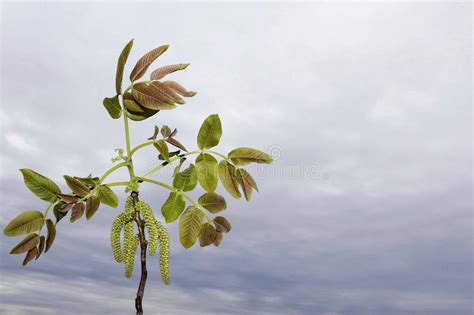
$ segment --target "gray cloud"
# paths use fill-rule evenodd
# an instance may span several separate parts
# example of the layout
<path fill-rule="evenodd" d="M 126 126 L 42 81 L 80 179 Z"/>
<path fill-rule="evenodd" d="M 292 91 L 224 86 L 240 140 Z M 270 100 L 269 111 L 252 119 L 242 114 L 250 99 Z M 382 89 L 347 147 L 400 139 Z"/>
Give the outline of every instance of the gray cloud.
<path fill-rule="evenodd" d="M 230 200 L 226 215 L 234 225 L 220 248 L 196 248 L 186 251 L 178 244 L 176 224 L 168 226 L 172 240 L 172 286 L 161 286 L 156 261 L 150 260 L 150 276 L 145 301 L 146 310 L 163 314 L 464 314 L 472 312 L 472 148 L 471 3 L 301 3 L 297 4 L 137 3 L 24 3 L 2 3 L 2 76 L 0 197 L 3 205 L 0 217 L 2 227 L 20 210 L 39 209 L 45 205 L 24 189 L 18 169 L 27 166 L 60 182 L 62 174 L 99 174 L 109 167 L 114 148 L 124 147 L 121 121 L 111 121 L 101 105 L 102 97 L 112 95 L 117 54 L 130 37 L 136 39 L 131 61 L 155 45 L 170 43 L 171 47 L 158 63 L 191 62 L 191 67 L 178 75 L 180 83 L 200 93 L 182 108 L 157 115 L 151 122 L 131 124 L 135 145 L 150 136 L 153 124 L 177 126 L 181 141 L 192 148 L 201 121 L 210 113 L 219 113 L 225 130 L 219 150 L 224 152 L 238 146 L 251 146 L 274 153 L 277 161 L 270 166 L 251 167 L 261 190 L 250 202 Z M 51 252 L 25 268 L 20 266 L 20 258 L 6 254 L 16 240 L 0 238 L 1 314 L 99 314 L 130 314 L 138 277 L 124 279 L 122 267 L 114 263 L 109 246 L 109 226 L 118 211 L 104 206 L 92 221 L 58 225 L 58 238 Z M 141 195 L 158 211 L 168 192 L 144 186 Z M 139 174 L 156 163 L 154 151 L 147 150 L 137 158 Z"/>

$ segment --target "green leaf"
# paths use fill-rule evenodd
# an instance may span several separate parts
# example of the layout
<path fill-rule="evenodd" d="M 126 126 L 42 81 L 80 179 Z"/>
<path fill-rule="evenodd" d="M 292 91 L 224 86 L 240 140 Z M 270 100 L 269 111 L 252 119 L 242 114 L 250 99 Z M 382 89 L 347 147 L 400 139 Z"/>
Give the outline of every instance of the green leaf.
<path fill-rule="evenodd" d="M 38 246 L 38 250 L 37 254 L 35 258 L 36 260 L 40 257 L 44 250 L 45 246 L 45 238 L 44 236 L 40 236 L 40 241 Z"/>
<path fill-rule="evenodd" d="M 203 247 L 211 245 L 215 241 L 217 234 L 217 232 L 213 225 L 209 223 L 204 223 L 201 228 L 199 236 L 199 242 L 201 247 Z"/>
<path fill-rule="evenodd" d="M 72 208 L 70 220 L 71 223 L 73 223 L 82 217 L 85 210 L 85 206 L 83 202 L 79 203 L 76 203 Z"/>
<path fill-rule="evenodd" d="M 236 170 L 234 166 L 226 161 L 221 161 L 219 164 L 219 177 L 224 187 L 231 196 L 238 199 L 242 196 L 239 190 L 239 184 L 236 175 Z"/>
<path fill-rule="evenodd" d="M 83 183 L 79 180 L 70 176 L 64 174 L 64 178 L 68 186 L 73 192 L 75 194 L 81 197 L 82 197 L 86 196 L 89 192 L 89 188 Z"/>
<path fill-rule="evenodd" d="M 201 196 L 198 201 L 205 209 L 212 213 L 217 213 L 227 208 L 226 202 L 223 196 L 216 194 L 218 193 L 211 192 L 210 193 L 206 193 Z"/>
<path fill-rule="evenodd" d="M 125 65 L 131 50 L 133 46 L 133 41 L 135 40 L 131 39 L 126 45 L 123 49 L 119 57 L 117 65 L 116 75 L 116 79 L 115 83 L 116 87 L 116 93 L 121 95 L 122 91 L 122 84 L 124 68 Z"/>
<path fill-rule="evenodd" d="M 166 221 L 166 223 L 170 223 L 174 221 L 180 216 L 183 211 L 185 207 L 185 202 L 181 194 L 178 194 L 174 192 L 172 192 L 167 199 L 163 205 L 161 209 L 162 214 L 164 217 Z"/>
<path fill-rule="evenodd" d="M 40 238 L 38 234 L 34 233 L 27 236 L 10 251 L 10 254 L 20 254 L 28 251 L 33 248 L 37 246 L 40 241 Z"/>
<path fill-rule="evenodd" d="M 36 196 L 45 201 L 52 202 L 56 201 L 58 199 L 56 194 L 61 192 L 58 186 L 50 179 L 30 169 L 20 169 L 23 175 L 25 185 L 29 188 L 29 190 L 33 192 Z"/>
<path fill-rule="evenodd" d="M 94 187 L 98 184 L 100 180 L 99 177 L 93 177 L 90 175 L 87 177 L 78 177 L 74 176 L 75 179 L 80 181 L 81 182 L 85 185 L 90 187 Z"/>
<path fill-rule="evenodd" d="M 251 197 L 252 192 L 252 188 L 258 191 L 258 188 L 256 183 L 252 176 L 245 170 L 243 169 L 238 169 L 237 172 L 237 177 L 240 185 L 244 194 L 246 200 L 249 201 Z"/>
<path fill-rule="evenodd" d="M 166 161 L 169 161 L 169 151 L 168 147 L 166 143 L 163 139 L 161 139 L 153 142 L 153 146 L 158 150 Z"/>
<path fill-rule="evenodd" d="M 143 76 L 147 70 L 150 65 L 162 54 L 168 49 L 169 45 L 164 45 L 150 51 L 140 58 L 130 74 L 130 79 L 132 82 L 135 81 Z"/>
<path fill-rule="evenodd" d="M 117 208 L 118 204 L 118 198 L 116 194 L 108 186 L 102 185 L 98 187 L 97 191 L 97 195 L 100 199 L 100 202 L 111 207 L 116 208 Z"/>
<path fill-rule="evenodd" d="M 107 97 L 103 99 L 103 105 L 106 109 L 109 114 L 113 119 L 117 119 L 121 117 L 121 107 L 119 101 L 118 95 L 115 96 L 110 98 Z"/>
<path fill-rule="evenodd" d="M 47 229 L 48 233 L 47 235 L 46 242 L 45 253 L 50 249 L 55 239 L 56 235 L 56 231 L 55 224 L 49 219 L 47 219 L 46 222 Z"/>
<path fill-rule="evenodd" d="M 187 249 L 193 246 L 197 239 L 199 235 L 200 230 L 204 217 L 204 213 L 199 209 L 193 206 L 189 206 L 185 211 L 181 217 L 179 223 L 179 231 L 180 241 L 183 247 Z"/>
<path fill-rule="evenodd" d="M 53 212 L 56 219 L 56 223 L 60 221 L 67 213 L 72 206 L 72 204 L 68 204 L 63 201 L 59 201 L 61 202 L 56 203 L 53 209 Z"/>
<path fill-rule="evenodd" d="M 230 232 L 231 228 L 231 224 L 230 223 L 226 218 L 221 216 L 218 216 L 213 219 L 213 221 L 214 223 L 217 231 L 221 232 L 226 233 Z"/>
<path fill-rule="evenodd" d="M 5 227 L 3 232 L 5 236 L 11 237 L 23 235 L 31 233 L 35 231 L 40 230 L 44 223 L 43 213 L 39 211 L 27 211 L 22 213 L 16 217 Z"/>
<path fill-rule="evenodd" d="M 190 191 L 194 189 L 196 187 L 197 183 L 197 176 L 196 172 L 195 167 L 192 163 L 185 170 L 176 174 L 173 181 L 173 187 L 179 190 L 186 191 Z"/>
<path fill-rule="evenodd" d="M 34 259 L 38 254 L 38 250 L 37 247 L 33 247 L 35 248 L 30 249 L 26 255 L 24 260 L 22 264 L 24 266 Z"/>
<path fill-rule="evenodd" d="M 207 117 L 204 121 L 199 131 L 197 138 L 198 147 L 201 149 L 206 149 L 211 148 L 215 146 L 219 143 L 222 133 L 222 128 L 220 118 L 216 113 Z"/>
<path fill-rule="evenodd" d="M 86 218 L 87 220 L 91 219 L 98 209 L 100 205 L 100 198 L 94 194 L 87 199 L 86 206 Z"/>
<path fill-rule="evenodd" d="M 196 158 L 196 163 L 197 177 L 200 184 L 206 191 L 211 192 L 215 190 L 217 186 L 218 182 L 218 163 L 216 159 L 212 155 L 208 154 L 201 154 Z"/>
<path fill-rule="evenodd" d="M 271 157 L 267 154 L 261 151 L 252 148 L 243 147 L 232 150 L 228 155 L 228 156 L 235 165 L 242 166 L 252 163 L 252 162 L 269 164 L 273 161 Z"/>

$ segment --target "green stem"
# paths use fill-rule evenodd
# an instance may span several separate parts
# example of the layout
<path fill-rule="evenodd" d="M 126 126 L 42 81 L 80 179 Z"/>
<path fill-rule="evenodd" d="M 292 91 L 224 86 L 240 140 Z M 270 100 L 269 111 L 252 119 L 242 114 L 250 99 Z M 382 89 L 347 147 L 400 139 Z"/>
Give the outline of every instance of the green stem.
<path fill-rule="evenodd" d="M 120 163 L 107 170 L 102 176 L 99 181 L 99 185 L 112 173 L 116 170 L 120 168 L 128 165 L 128 163 L 127 162 L 124 162 Z"/>
<path fill-rule="evenodd" d="M 141 144 L 133 148 L 130 153 L 130 157 L 133 156 L 134 153 L 140 149 L 147 146 L 152 145 L 154 141 L 152 140 L 150 141 L 148 141 Z"/>
<path fill-rule="evenodd" d="M 133 162 L 131 158 L 131 146 L 130 135 L 127 111 L 123 103 L 123 98 L 122 100 L 122 107 L 124 123 L 125 130 L 126 146 L 127 154 L 127 158 L 128 162 L 127 167 L 129 171 L 130 179 L 131 182 L 135 181 L 135 176 L 134 171 Z"/>
<path fill-rule="evenodd" d="M 45 210 L 43 214 L 44 218 L 46 218 L 49 211 L 55 202 L 51 202 Z"/>
<path fill-rule="evenodd" d="M 158 171 L 165 166 L 172 163 L 177 160 L 179 160 L 182 156 L 186 156 L 194 154 L 199 154 L 202 152 L 197 150 L 198 151 L 194 151 L 188 152 L 180 156 L 174 156 L 169 159 L 168 164 L 165 165 L 161 164 L 155 167 L 142 176 L 142 177 L 146 178 L 152 175 Z"/>
<path fill-rule="evenodd" d="M 109 187 L 120 186 L 129 186 L 133 184 L 134 183 L 129 181 L 127 182 L 115 182 L 104 184 Z"/>
<path fill-rule="evenodd" d="M 154 184 L 162 187 L 179 194 L 183 196 L 183 198 L 187 199 L 191 204 L 201 210 L 209 222 L 213 221 L 212 220 L 207 214 L 206 212 L 202 210 L 202 206 L 191 197 L 187 194 L 180 190 L 178 190 L 171 186 L 165 183 L 143 177 L 136 177 L 137 180 Z"/>

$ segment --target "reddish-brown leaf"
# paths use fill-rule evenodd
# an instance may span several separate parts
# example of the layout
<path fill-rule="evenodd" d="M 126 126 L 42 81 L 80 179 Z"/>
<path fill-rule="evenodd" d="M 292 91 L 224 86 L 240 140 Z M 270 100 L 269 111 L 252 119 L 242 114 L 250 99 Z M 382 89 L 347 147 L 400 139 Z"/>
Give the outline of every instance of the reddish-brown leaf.
<path fill-rule="evenodd" d="M 170 137 L 166 138 L 166 141 L 174 146 L 179 148 L 182 149 L 182 150 L 187 152 L 187 150 L 184 146 L 184 145 L 179 142 L 179 141 L 174 138 L 173 139 L 170 135 Z"/>
<path fill-rule="evenodd" d="M 185 102 L 182 98 L 171 89 L 162 83 L 158 81 L 155 81 L 150 84 L 150 87 L 154 89 L 157 96 L 159 96 L 162 101 L 170 103 L 173 103 L 184 104 Z"/>
<path fill-rule="evenodd" d="M 175 92 L 185 97 L 191 97 L 197 94 L 196 92 L 192 91 L 188 91 L 182 86 L 178 83 L 174 81 L 164 81 L 163 84 L 174 91 Z"/>
<path fill-rule="evenodd" d="M 37 254 L 35 258 L 37 260 L 41 255 L 44 250 L 45 246 L 45 238 L 46 237 L 42 236 L 40 237 L 40 241 L 38 245 L 38 250 Z"/>
<path fill-rule="evenodd" d="M 77 203 L 73 206 L 70 219 L 70 222 L 73 223 L 82 217 L 83 214 L 85 209 L 85 206 L 83 202 L 79 203 Z"/>
<path fill-rule="evenodd" d="M 130 79 L 132 82 L 135 81 L 143 76 L 152 62 L 153 62 L 162 54 L 168 49 L 169 45 L 165 45 L 154 49 L 149 52 L 140 58 L 132 71 L 130 75 Z"/>
<path fill-rule="evenodd" d="M 183 70 L 189 65 L 189 63 L 187 64 L 175 64 L 162 67 L 159 68 L 153 71 L 150 76 L 151 80 L 157 80 L 161 79 L 167 75 L 176 71 Z"/>
<path fill-rule="evenodd" d="M 144 107 L 154 110 L 163 110 L 172 109 L 176 107 L 174 104 L 165 102 L 160 98 L 160 93 L 157 92 L 156 89 L 150 86 L 145 83 L 139 83 L 134 86 L 132 92 L 134 98 L 138 103 Z"/>
<path fill-rule="evenodd" d="M 23 266 L 25 266 L 27 264 L 37 256 L 38 252 L 38 248 L 37 247 L 33 247 L 35 248 L 30 249 L 26 255 L 24 260 L 23 262 Z"/>

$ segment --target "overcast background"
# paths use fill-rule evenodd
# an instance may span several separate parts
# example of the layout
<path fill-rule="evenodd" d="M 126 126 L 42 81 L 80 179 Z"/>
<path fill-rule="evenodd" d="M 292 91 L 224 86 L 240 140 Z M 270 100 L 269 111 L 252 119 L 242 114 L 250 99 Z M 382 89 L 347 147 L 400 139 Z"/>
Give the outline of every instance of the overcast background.
<path fill-rule="evenodd" d="M 156 258 L 151 259 L 144 306 L 146 314 L 465 314 L 472 312 L 472 46 L 471 3 L 272 3 L 260 4 L 174 3 L 1 3 L 1 12 L 1 227 L 22 210 L 42 210 L 47 206 L 24 187 L 18 168 L 29 167 L 52 178 L 65 188 L 62 175 L 101 175 L 109 166 L 115 148 L 124 147 L 122 120 L 111 120 L 100 102 L 106 96 L 113 96 L 116 59 L 127 40 L 136 39 L 126 72 L 143 53 L 165 43 L 172 45 L 154 66 L 190 61 L 188 69 L 171 77 L 199 94 L 177 110 L 162 112 L 143 123 L 132 123 L 132 142 L 137 145 L 151 135 L 153 124 L 177 126 L 179 139 L 190 148 L 195 148 L 196 134 L 204 117 L 218 112 L 224 127 L 219 151 L 225 153 L 238 146 L 251 146 L 271 153 L 276 160 L 271 166 L 251 167 L 261 190 L 250 203 L 229 198 L 225 214 L 234 226 L 220 247 L 183 249 L 178 243 L 177 223 L 168 226 L 172 240 L 171 259 L 172 286 L 161 285 Z M 103 206 L 91 222 L 59 223 L 57 239 L 51 251 L 26 267 L 21 266 L 22 257 L 7 254 L 19 239 L 0 238 L 1 314 L 132 314 L 138 278 L 124 279 L 122 266 L 114 262 L 109 245 L 109 226 L 119 210 Z M 141 195 L 158 213 L 168 191 L 144 186 Z M 157 164 L 156 154 L 150 147 L 138 155 L 138 174 Z M 124 179 L 125 171 L 110 180 Z M 125 194 L 117 188 L 123 203 Z"/>

